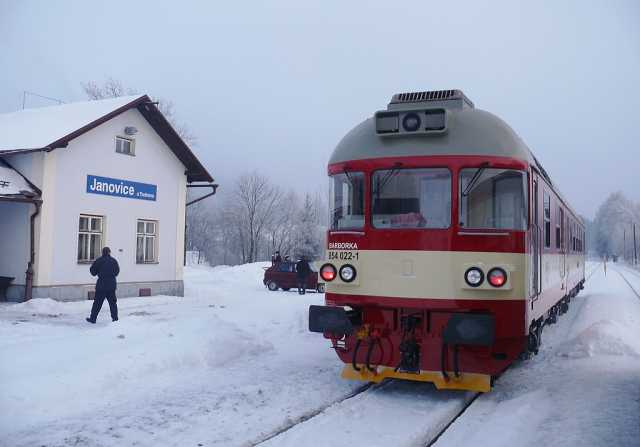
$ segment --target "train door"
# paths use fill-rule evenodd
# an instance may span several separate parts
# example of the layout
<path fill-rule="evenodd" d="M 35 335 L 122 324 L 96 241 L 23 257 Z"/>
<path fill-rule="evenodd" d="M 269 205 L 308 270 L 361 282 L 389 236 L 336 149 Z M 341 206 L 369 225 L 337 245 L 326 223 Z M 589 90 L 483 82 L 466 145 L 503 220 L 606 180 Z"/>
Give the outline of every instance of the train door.
<path fill-rule="evenodd" d="M 536 174 L 532 172 L 532 197 L 531 199 L 533 204 L 532 215 L 531 239 L 532 269 L 532 289 L 531 287 L 533 301 L 536 300 L 541 292 L 541 246 L 542 242 L 541 233 L 541 228 L 539 224 L 540 215 L 539 208 L 539 195 L 538 178 Z"/>

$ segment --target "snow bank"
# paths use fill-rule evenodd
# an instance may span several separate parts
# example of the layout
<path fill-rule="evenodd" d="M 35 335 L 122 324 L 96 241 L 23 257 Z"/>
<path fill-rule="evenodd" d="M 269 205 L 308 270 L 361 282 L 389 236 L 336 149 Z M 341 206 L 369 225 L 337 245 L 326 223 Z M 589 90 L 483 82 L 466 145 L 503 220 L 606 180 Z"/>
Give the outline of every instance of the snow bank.
<path fill-rule="evenodd" d="M 13 313 L 30 312 L 38 314 L 61 314 L 63 313 L 71 307 L 74 306 L 75 303 L 66 303 L 50 299 L 51 298 L 37 298 L 21 303 L 12 304 L 8 307 L 3 308 L 8 312 Z"/>
<path fill-rule="evenodd" d="M 557 353 L 558 356 L 571 358 L 582 358 L 600 355 L 633 356 L 640 357 L 640 351 L 638 348 L 638 341 L 640 334 L 638 330 L 634 330 L 619 322 L 607 320 L 602 320 L 593 324 L 571 339 L 558 346 Z"/>

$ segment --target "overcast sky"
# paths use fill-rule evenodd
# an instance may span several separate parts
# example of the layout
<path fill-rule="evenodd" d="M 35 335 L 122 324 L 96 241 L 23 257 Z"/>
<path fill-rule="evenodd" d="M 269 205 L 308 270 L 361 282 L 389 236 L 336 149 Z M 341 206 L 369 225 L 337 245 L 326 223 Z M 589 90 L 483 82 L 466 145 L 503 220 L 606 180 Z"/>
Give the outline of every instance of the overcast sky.
<path fill-rule="evenodd" d="M 28 90 L 70 102 L 84 99 L 81 82 L 115 77 L 136 90 L 173 100 L 180 121 L 186 122 L 199 141 L 194 150 L 226 190 L 240 172 L 256 169 L 304 192 L 325 187 L 326 163 L 337 142 L 352 127 L 386 105 L 394 92 L 459 88 L 479 107 L 505 119 L 532 149 L 577 211 L 591 218 L 608 193 L 617 190 L 640 202 L 640 1 L 521 2 L 386 1 L 382 2 L 310 1 L 264 2 L 22 1 L 0 0 L 0 113 L 22 108 L 22 91 Z M 27 107 L 44 106 L 47 102 L 28 97 Z"/>

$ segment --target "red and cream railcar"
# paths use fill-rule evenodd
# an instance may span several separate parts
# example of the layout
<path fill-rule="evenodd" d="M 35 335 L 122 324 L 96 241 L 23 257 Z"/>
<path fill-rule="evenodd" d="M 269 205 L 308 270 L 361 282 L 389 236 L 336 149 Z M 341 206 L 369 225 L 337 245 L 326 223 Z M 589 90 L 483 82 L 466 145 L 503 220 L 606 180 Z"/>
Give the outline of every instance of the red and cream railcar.
<path fill-rule="evenodd" d="M 579 217 L 558 192 L 550 178 L 520 138 L 506 123 L 486 111 L 478 110 L 461 91 L 451 90 L 394 95 L 386 110 L 380 111 L 350 131 L 336 147 L 328 166 L 331 188 L 331 210 L 326 263 L 319 272 L 326 283 L 326 305 L 310 307 L 309 328 L 329 339 L 345 366 L 342 377 L 370 381 L 394 378 L 433 382 L 438 388 L 489 391 L 492 380 L 520 355 L 538 351 L 541 329 L 567 310 L 569 301 L 584 285 L 584 227 Z"/>

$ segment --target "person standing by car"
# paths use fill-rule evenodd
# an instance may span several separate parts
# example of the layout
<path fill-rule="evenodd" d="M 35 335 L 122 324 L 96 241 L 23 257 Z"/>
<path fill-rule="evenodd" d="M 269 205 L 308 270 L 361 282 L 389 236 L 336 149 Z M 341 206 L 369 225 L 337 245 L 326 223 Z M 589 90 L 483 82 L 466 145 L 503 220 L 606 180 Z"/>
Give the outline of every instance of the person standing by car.
<path fill-rule="evenodd" d="M 306 294 L 306 285 L 307 279 L 311 270 L 309 264 L 304 256 L 296 263 L 296 271 L 298 291 L 299 294 Z"/>
<path fill-rule="evenodd" d="M 118 312 L 116 295 L 117 283 L 116 278 L 120 271 L 117 260 L 110 256 L 111 251 L 109 247 L 102 248 L 102 256 L 96 259 L 90 267 L 90 272 L 92 276 L 99 276 L 96 285 L 95 296 L 91 311 L 90 317 L 85 320 L 95 325 L 97 317 L 106 298 L 109 304 L 112 321 L 118 321 Z"/>
<path fill-rule="evenodd" d="M 273 258 L 274 259 L 274 263 L 277 264 L 282 262 L 282 257 L 279 251 L 276 251 Z"/>

